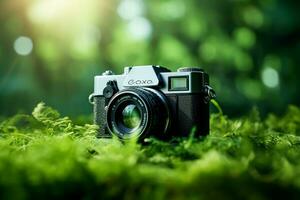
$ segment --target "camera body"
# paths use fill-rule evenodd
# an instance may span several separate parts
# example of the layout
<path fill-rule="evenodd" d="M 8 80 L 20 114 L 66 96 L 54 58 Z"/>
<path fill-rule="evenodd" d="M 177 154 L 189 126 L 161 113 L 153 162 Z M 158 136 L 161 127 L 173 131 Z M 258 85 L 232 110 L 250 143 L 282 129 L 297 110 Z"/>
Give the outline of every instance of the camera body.
<path fill-rule="evenodd" d="M 209 85 L 209 76 L 202 69 L 195 67 L 189 67 L 179 68 L 176 72 L 172 72 L 166 68 L 159 66 L 139 66 L 125 67 L 123 75 L 115 75 L 110 71 L 106 71 L 102 75 L 94 77 L 94 92 L 89 96 L 90 101 L 94 106 L 94 123 L 100 127 L 98 137 L 105 138 L 109 138 L 114 135 L 123 140 L 134 138 L 141 140 L 149 136 L 154 136 L 163 139 L 168 139 L 174 136 L 180 136 L 185 137 L 189 135 L 193 129 L 195 136 L 207 135 L 209 132 L 209 100 L 215 97 L 215 93 Z"/>

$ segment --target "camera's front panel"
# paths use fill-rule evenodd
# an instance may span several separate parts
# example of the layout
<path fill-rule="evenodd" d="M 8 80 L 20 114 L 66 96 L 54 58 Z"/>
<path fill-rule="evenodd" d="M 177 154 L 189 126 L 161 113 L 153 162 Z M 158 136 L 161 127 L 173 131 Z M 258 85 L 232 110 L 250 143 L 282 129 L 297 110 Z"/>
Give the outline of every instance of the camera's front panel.
<path fill-rule="evenodd" d="M 203 101 L 203 94 L 168 94 L 167 97 L 171 110 L 171 129 L 169 134 L 172 136 L 182 136 L 186 137 L 190 135 L 194 127 L 195 129 L 195 136 L 207 135 L 209 132 L 209 105 Z"/>

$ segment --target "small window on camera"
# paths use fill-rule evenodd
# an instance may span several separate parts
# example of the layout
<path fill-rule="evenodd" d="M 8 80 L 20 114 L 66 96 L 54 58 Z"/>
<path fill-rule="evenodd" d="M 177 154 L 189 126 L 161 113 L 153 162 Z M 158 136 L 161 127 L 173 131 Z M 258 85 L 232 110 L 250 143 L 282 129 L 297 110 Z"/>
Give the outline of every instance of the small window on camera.
<path fill-rule="evenodd" d="M 189 89 L 189 77 L 187 76 L 178 76 L 176 77 L 169 77 L 169 91 L 188 91 Z"/>

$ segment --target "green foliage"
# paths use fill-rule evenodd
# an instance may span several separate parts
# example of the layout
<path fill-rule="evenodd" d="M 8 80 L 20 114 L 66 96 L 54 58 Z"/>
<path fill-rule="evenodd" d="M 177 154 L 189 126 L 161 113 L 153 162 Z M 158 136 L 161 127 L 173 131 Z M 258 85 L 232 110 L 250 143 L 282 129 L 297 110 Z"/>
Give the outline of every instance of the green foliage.
<path fill-rule="evenodd" d="M 156 199 L 268 199 L 284 197 L 295 198 L 300 195 L 300 160 L 300 138 L 299 134 L 300 122 L 300 109 L 291 105 L 283 117 L 269 116 L 266 120 L 262 121 L 256 108 L 247 116 L 241 119 L 232 120 L 221 114 L 216 114 L 211 117 L 211 135 L 201 138 L 194 138 L 192 133 L 188 139 L 175 139 L 169 142 L 160 141 L 153 138 L 148 139 L 143 146 L 134 142 L 122 143 L 115 139 L 109 140 L 95 138 L 97 126 L 87 124 L 81 126 L 74 124 L 68 117 L 61 117 L 57 111 L 40 102 L 34 110 L 31 115 L 17 115 L 1 122 L 0 127 L 0 199 L 67 198 L 77 198 L 91 199 L 95 198 Z"/>

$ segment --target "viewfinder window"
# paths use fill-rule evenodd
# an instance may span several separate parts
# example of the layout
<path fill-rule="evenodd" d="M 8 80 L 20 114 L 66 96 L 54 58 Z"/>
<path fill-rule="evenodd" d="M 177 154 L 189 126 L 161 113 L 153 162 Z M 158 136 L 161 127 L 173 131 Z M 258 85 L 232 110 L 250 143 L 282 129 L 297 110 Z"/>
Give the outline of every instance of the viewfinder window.
<path fill-rule="evenodd" d="M 169 77 L 169 90 L 172 91 L 185 91 L 189 90 L 188 83 L 189 83 L 188 78 L 188 76 L 183 76 L 179 77 Z"/>

